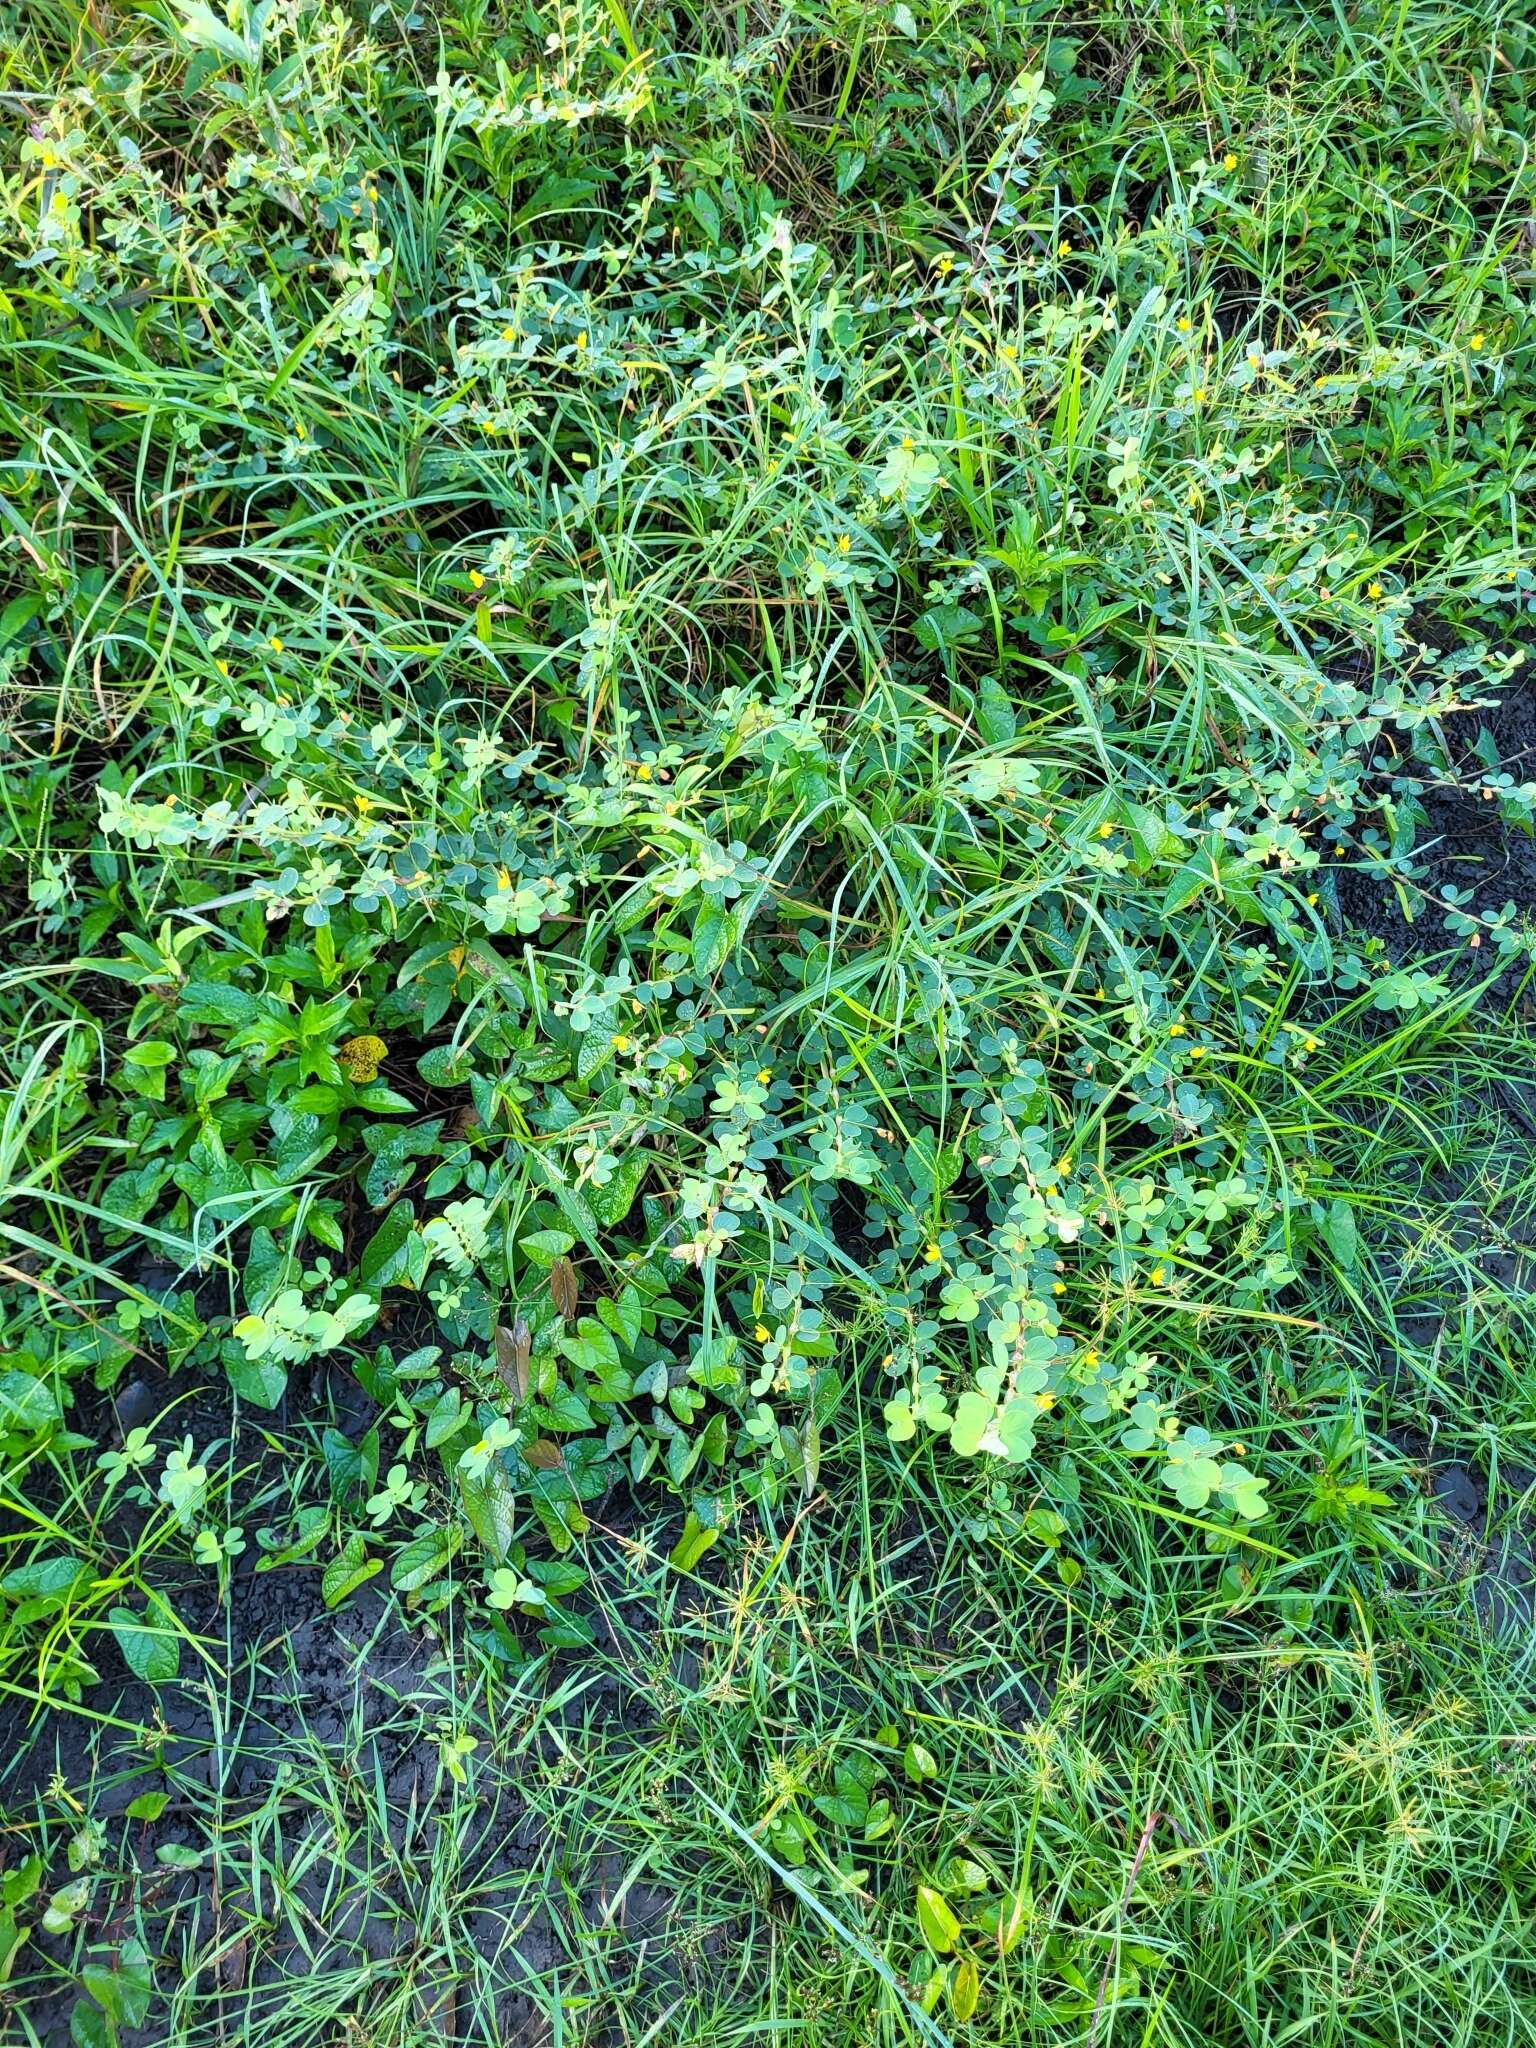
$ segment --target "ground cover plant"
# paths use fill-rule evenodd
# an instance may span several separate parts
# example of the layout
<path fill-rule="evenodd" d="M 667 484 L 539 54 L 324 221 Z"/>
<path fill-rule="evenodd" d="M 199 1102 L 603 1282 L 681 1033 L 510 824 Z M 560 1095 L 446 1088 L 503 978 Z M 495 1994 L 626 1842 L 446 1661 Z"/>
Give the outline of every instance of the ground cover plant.
<path fill-rule="evenodd" d="M 0 493 L 5 1111 L 0 1126 L 0 2009 L 21 2042 L 1071 2043 L 1502 2042 L 1532 2039 L 1532 1316 L 1536 727 L 1529 687 L 1532 31 L 1519 8 L 946 5 L 480 9 L 26 2 L 5 9 Z"/>

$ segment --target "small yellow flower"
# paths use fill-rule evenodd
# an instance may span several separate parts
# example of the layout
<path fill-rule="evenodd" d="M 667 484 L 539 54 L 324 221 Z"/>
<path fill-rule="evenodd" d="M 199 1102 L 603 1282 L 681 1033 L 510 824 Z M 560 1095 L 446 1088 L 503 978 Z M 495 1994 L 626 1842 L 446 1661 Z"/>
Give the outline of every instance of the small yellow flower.
<path fill-rule="evenodd" d="M 915 448 L 915 441 L 913 437 L 909 435 L 902 438 L 901 445 L 901 449 L 905 452 L 912 452 Z"/>
<path fill-rule="evenodd" d="M 1237 169 L 1239 160 L 1235 152 L 1227 151 L 1223 158 L 1223 169 L 1229 173 Z"/>
<path fill-rule="evenodd" d="M 941 255 L 936 261 L 935 267 L 941 275 L 947 275 L 954 269 L 953 259 L 947 255 Z"/>
<path fill-rule="evenodd" d="M 366 816 L 374 806 L 374 800 L 366 794 L 359 792 L 354 795 L 354 804 L 359 814 Z"/>
<path fill-rule="evenodd" d="M 1314 1035 L 1308 1034 L 1303 1038 L 1303 1050 L 1309 1053 L 1316 1051 L 1320 1044 L 1319 1038 Z"/>
<path fill-rule="evenodd" d="M 1073 1170 L 1073 1161 L 1069 1156 L 1065 1156 L 1057 1162 L 1056 1172 L 1064 1178 L 1069 1178 Z"/>
<path fill-rule="evenodd" d="M 1044 1192 L 1048 1198 L 1055 1198 L 1058 1193 L 1058 1185 L 1053 1181 L 1045 1186 Z"/>
<path fill-rule="evenodd" d="M 1083 1352 L 1083 1364 L 1089 1368 L 1096 1367 L 1100 1361 L 1100 1353 L 1096 1348 L 1090 1347 Z"/>
<path fill-rule="evenodd" d="M 1207 1056 L 1209 1048 L 1202 1045 L 1195 1045 L 1190 1050 L 1192 1059 L 1199 1060 Z"/>
<path fill-rule="evenodd" d="M 1176 322 L 1177 332 L 1188 334 L 1192 329 L 1192 319 L 1187 315 L 1180 315 Z"/>
<path fill-rule="evenodd" d="M 635 774 L 637 781 L 648 782 L 652 780 L 653 772 L 651 765 L 647 762 L 642 761 L 636 765 Z"/>
<path fill-rule="evenodd" d="M 469 573 L 469 579 L 474 589 L 478 590 L 484 587 L 486 579 L 483 573 L 477 568 L 472 568 Z"/>
<path fill-rule="evenodd" d="M 770 1341 L 770 1332 L 767 1326 L 759 1321 L 754 1328 L 754 1340 L 761 1344 L 765 1344 Z"/>
<path fill-rule="evenodd" d="M 940 1245 L 936 1242 L 930 1241 L 926 1246 L 924 1252 L 925 1261 L 929 1263 L 938 1263 L 942 1257 L 942 1251 Z"/>
<path fill-rule="evenodd" d="M 1016 346 L 1010 343 L 1004 343 L 1001 348 L 1000 353 L 1005 360 L 1012 361 L 1016 360 L 1018 352 Z"/>
<path fill-rule="evenodd" d="M 1052 1283 L 1052 1290 L 1054 1295 L 1058 1296 L 1063 1295 L 1066 1291 L 1066 1284 L 1059 1280 Z"/>
<path fill-rule="evenodd" d="M 843 534 L 838 536 L 836 543 L 837 551 L 842 554 L 850 553 L 852 543 L 849 535 Z"/>
<path fill-rule="evenodd" d="M 1058 258 L 1065 259 L 1073 253 L 1073 246 L 1069 239 L 1064 237 L 1058 242 L 1057 251 Z"/>
<path fill-rule="evenodd" d="M 1191 395 L 1194 403 L 1200 404 L 1205 402 L 1208 394 L 1205 386 L 1201 385 L 1194 388 Z"/>
<path fill-rule="evenodd" d="M 626 1054 L 630 1049 L 631 1041 L 627 1034 L 619 1033 L 613 1035 L 611 1042 L 613 1049 L 620 1054 Z"/>
<path fill-rule="evenodd" d="M 758 1070 L 756 1078 L 760 1084 L 766 1086 L 773 1080 L 772 1070 L 765 1067 Z"/>
<path fill-rule="evenodd" d="M 1471 335 L 1468 346 L 1474 352 L 1482 350 L 1485 343 L 1485 335 L 1479 330 Z"/>
<path fill-rule="evenodd" d="M 1160 1264 L 1153 1268 L 1150 1276 L 1152 1284 L 1160 1287 L 1166 1279 L 1166 1268 Z"/>
<path fill-rule="evenodd" d="M 218 659 L 215 664 L 218 671 L 222 676 L 228 677 L 231 674 L 230 665 L 227 660 L 222 659 Z"/>
<path fill-rule="evenodd" d="M 505 866 L 497 869 L 496 877 L 498 889 L 503 892 L 509 891 L 512 887 L 512 880 L 510 872 Z"/>
<path fill-rule="evenodd" d="M 575 345 L 578 351 L 585 351 L 588 346 L 588 333 L 584 330 L 577 335 Z"/>
<path fill-rule="evenodd" d="M 281 638 L 275 635 L 269 639 L 269 645 L 272 651 L 279 654 L 283 652 L 285 644 Z"/>
<path fill-rule="evenodd" d="M 1035 1395 L 1035 1404 L 1037 1409 L 1043 1412 L 1049 1412 L 1057 1403 L 1057 1395 L 1053 1392 L 1046 1390 Z"/>
<path fill-rule="evenodd" d="M 1182 1022 L 1175 1022 L 1169 1026 L 1169 1037 L 1175 1037 L 1185 1035 L 1187 1028 Z"/>
<path fill-rule="evenodd" d="M 513 343 L 518 339 L 517 332 L 511 325 L 502 327 L 501 338 L 505 343 Z"/>

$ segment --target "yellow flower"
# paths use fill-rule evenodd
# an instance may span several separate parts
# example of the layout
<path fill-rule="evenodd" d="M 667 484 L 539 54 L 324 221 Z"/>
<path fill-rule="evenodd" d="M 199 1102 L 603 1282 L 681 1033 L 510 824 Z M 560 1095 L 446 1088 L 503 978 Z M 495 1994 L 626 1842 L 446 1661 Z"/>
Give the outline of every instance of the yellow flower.
<path fill-rule="evenodd" d="M 1073 246 L 1068 238 L 1063 237 L 1058 243 L 1057 252 L 1058 257 L 1064 259 L 1070 256 L 1073 252 Z"/>
<path fill-rule="evenodd" d="M 221 675 L 227 677 L 231 674 L 230 665 L 227 660 L 221 659 L 216 660 L 216 668 Z"/>
<path fill-rule="evenodd" d="M 1191 1048 L 1191 1058 L 1197 1060 L 1202 1059 L 1207 1055 L 1209 1048 L 1202 1045 L 1196 1045 Z"/>
<path fill-rule="evenodd" d="M 953 259 L 947 255 L 942 255 L 936 261 L 935 266 L 941 275 L 948 275 L 953 269 Z"/>
<path fill-rule="evenodd" d="M 1203 385 L 1194 387 L 1192 394 L 1193 403 L 1199 404 L 1205 402 L 1207 395 L 1207 389 Z"/>
<path fill-rule="evenodd" d="M 517 331 L 509 325 L 502 328 L 501 339 L 508 344 L 517 341 Z"/>
<path fill-rule="evenodd" d="M 588 334 L 584 329 L 576 337 L 576 347 L 578 351 L 585 351 L 588 346 Z"/>
<path fill-rule="evenodd" d="M 1235 152 L 1227 151 L 1223 159 L 1223 169 L 1229 173 L 1237 169 L 1239 160 Z"/>
<path fill-rule="evenodd" d="M 653 771 L 651 765 L 646 762 L 641 762 L 636 765 L 635 772 L 636 779 L 642 782 L 647 782 L 652 779 Z"/>
<path fill-rule="evenodd" d="M 1016 360 L 1018 351 L 1016 346 L 1010 343 L 1004 343 L 1001 348 L 1000 352 L 1004 359 L 1011 361 Z"/>
<path fill-rule="evenodd" d="M 1185 1035 L 1187 1027 L 1181 1022 L 1175 1022 L 1169 1026 L 1169 1037 L 1175 1037 Z"/>
<path fill-rule="evenodd" d="M 1318 892 L 1310 892 L 1307 896 L 1306 900 L 1309 906 L 1316 906 L 1320 899 Z"/>
<path fill-rule="evenodd" d="M 1164 1266 L 1160 1264 L 1153 1269 L 1150 1276 L 1153 1285 L 1160 1286 L 1165 1283 L 1166 1271 Z"/>
<path fill-rule="evenodd" d="M 509 891 L 512 886 L 512 880 L 510 872 L 507 868 L 502 867 L 497 870 L 496 877 L 498 889 L 503 892 Z"/>
<path fill-rule="evenodd" d="M 1100 1354 L 1096 1348 L 1090 1347 L 1083 1352 L 1083 1364 L 1089 1368 L 1096 1367 L 1100 1361 Z"/>
<path fill-rule="evenodd" d="M 1468 344 L 1470 349 L 1474 351 L 1479 351 L 1483 348 L 1485 341 L 1485 335 L 1479 330 L 1471 336 Z"/>
<path fill-rule="evenodd" d="M 903 437 L 900 445 L 904 452 L 912 452 L 915 448 L 915 439 L 909 435 Z"/>
<path fill-rule="evenodd" d="M 1052 1288 L 1053 1294 L 1060 1296 L 1066 1292 L 1066 1284 L 1059 1280 L 1054 1282 Z"/>
<path fill-rule="evenodd" d="M 1176 323 L 1177 330 L 1181 333 L 1189 333 L 1192 329 L 1192 319 L 1187 315 L 1180 315 Z"/>
<path fill-rule="evenodd" d="M 759 1083 L 766 1086 L 772 1081 L 772 1070 L 765 1067 L 758 1070 L 756 1078 Z"/>
<path fill-rule="evenodd" d="M 611 1042 L 613 1049 L 620 1054 L 626 1054 L 630 1049 L 631 1041 L 627 1034 L 619 1033 L 613 1035 Z"/>
<path fill-rule="evenodd" d="M 849 535 L 843 534 L 838 536 L 836 546 L 839 553 L 846 554 L 851 550 L 851 539 Z"/>
<path fill-rule="evenodd" d="M 477 568 L 472 568 L 469 573 L 469 579 L 474 589 L 478 590 L 484 587 L 486 579 L 483 573 Z"/>
<path fill-rule="evenodd" d="M 931 1241 L 925 1246 L 924 1257 L 926 1262 L 931 1263 L 939 1262 L 942 1257 L 942 1251 L 940 1245 L 936 1242 Z"/>
<path fill-rule="evenodd" d="M 338 1060 L 347 1078 L 354 1083 L 365 1084 L 377 1079 L 381 1061 L 387 1053 L 386 1041 L 376 1035 L 364 1034 L 345 1041 L 337 1049 Z"/>
<path fill-rule="evenodd" d="M 1038 1393 L 1035 1397 L 1035 1404 L 1038 1410 L 1047 1412 L 1056 1406 L 1058 1396 L 1049 1390 Z"/>
<path fill-rule="evenodd" d="M 770 1341 L 770 1332 L 766 1325 L 760 1322 L 754 1328 L 754 1338 L 759 1343 L 764 1344 Z"/>
<path fill-rule="evenodd" d="M 1307 1034 L 1303 1040 L 1303 1050 L 1309 1053 L 1319 1049 L 1320 1041 L 1315 1035 Z"/>
<path fill-rule="evenodd" d="M 1384 596 L 1384 588 L 1379 580 L 1373 580 L 1367 587 L 1367 595 L 1373 599 L 1379 599 Z"/>
<path fill-rule="evenodd" d="M 366 794 L 360 792 L 355 794 L 353 802 L 358 812 L 365 816 L 374 806 L 374 800 Z"/>
<path fill-rule="evenodd" d="M 273 635 L 268 642 L 273 652 L 281 654 L 284 650 L 284 643 L 280 637 Z"/>
<path fill-rule="evenodd" d="M 1116 828 L 1112 821 L 1104 821 L 1097 828 L 1097 836 L 1103 839 L 1112 836 Z"/>

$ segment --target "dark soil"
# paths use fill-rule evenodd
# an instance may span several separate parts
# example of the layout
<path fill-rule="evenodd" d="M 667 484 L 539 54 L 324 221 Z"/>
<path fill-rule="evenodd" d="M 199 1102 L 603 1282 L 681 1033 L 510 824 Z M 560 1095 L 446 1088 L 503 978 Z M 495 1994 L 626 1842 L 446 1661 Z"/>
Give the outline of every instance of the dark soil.
<path fill-rule="evenodd" d="M 65 1812 L 49 1783 L 61 1785 L 107 1830 L 108 1858 L 73 1936 L 31 1936 L 13 1984 L 0 1991 L 0 2039 L 7 2039 L 7 1991 L 46 2048 L 68 2048 L 79 1962 L 131 1935 L 145 1942 L 169 1986 L 198 1958 L 200 1999 L 226 2002 L 233 2041 L 248 2003 L 301 1979 L 326 2018 L 317 2039 L 347 2041 L 378 2000 L 416 2000 L 426 2039 L 538 2048 L 558 2035 L 549 1997 L 565 1952 L 536 1874 L 559 1864 L 559 1843 L 519 1789 L 520 1769 L 559 1770 L 568 1723 L 574 1746 L 642 1742 L 654 1733 L 654 1704 L 641 1687 L 620 1687 L 621 1656 L 595 1659 L 563 1710 L 547 1699 L 568 1670 L 536 1662 L 497 1690 L 497 1734 L 515 1759 L 478 1770 L 489 1745 L 483 1738 L 458 1807 L 450 1900 L 457 1954 L 496 1958 L 482 1990 L 447 1967 L 443 1929 L 418 1925 L 449 1804 L 437 1739 L 450 1726 L 474 1727 L 485 1699 L 454 1699 L 454 1659 L 431 1621 L 403 1619 L 396 1601 L 369 1585 L 333 1614 L 322 1605 L 318 1565 L 258 1571 L 254 1545 L 234 1569 L 225 1604 L 206 1569 L 160 1585 L 206 1650 L 205 1669 L 156 1688 L 135 1678 L 105 1628 L 90 1639 L 100 1678 L 83 1713 L 53 1712 L 36 1740 L 24 1703 L 0 1702 L 0 1872 L 18 1860 L 7 1832 Z M 575 1899 L 556 1893 L 562 1910 L 596 1926 L 622 1886 L 618 1938 L 644 1946 L 658 1991 L 675 1972 L 659 1934 L 671 1901 L 615 1868 L 591 1871 Z M 152 1372 L 88 1403 L 74 1419 L 107 1443 L 164 1412 L 178 1384 Z M 337 1414 L 355 1434 L 372 1409 L 349 1374 L 296 1375 L 286 1402 Z M 211 1392 L 175 1409 L 176 1421 L 204 1443 L 229 1429 L 228 1409 Z M 163 2048 L 168 2010 L 158 1997 L 143 2028 L 123 2031 L 123 2048 Z M 226 1845 L 220 1867 L 167 1865 L 164 1852 L 205 1852 L 212 1816 Z M 174 1795 L 157 1820 L 119 1827 L 132 1800 L 165 1789 Z M 72 1880 L 61 1853 L 43 1879 L 46 1893 Z M 372 1865 L 365 1882 L 340 1877 L 347 1855 Z M 241 1452 L 265 1450 L 256 1426 L 243 1424 Z M 627 1503 L 604 1503 L 604 1522 L 623 1522 Z M 273 1870 L 289 1874 L 283 1899 L 273 1896 Z M 143 1511 L 125 1511 L 123 1536 Z"/>
<path fill-rule="evenodd" d="M 315 2039 L 348 2041 L 380 2002 L 414 2001 L 424 2041 L 507 2043 L 509 2048 L 540 2048 L 558 2035 L 547 1986 L 558 1982 L 564 1950 L 538 1874 L 559 1867 L 559 1845 L 518 1788 L 517 1768 L 472 1769 L 471 1797 L 459 1796 L 451 1879 L 434 1897 L 430 1872 L 449 1810 L 436 1739 L 454 1715 L 448 1663 L 432 1632 L 402 1624 L 395 1603 L 368 1587 L 334 1615 L 322 1609 L 315 1570 L 290 1569 L 236 1578 L 226 1613 L 184 1610 L 229 1673 L 150 1689 L 102 1654 L 103 1685 L 91 1698 L 95 1710 L 144 1729 L 142 1738 L 74 1715 L 56 1714 L 4 1797 L 15 1818 L 45 1802 L 54 1772 L 109 1830 L 138 1795 L 174 1785 L 176 1794 L 157 1821 L 128 1826 L 122 1864 L 104 1866 L 82 1941 L 34 1937 L 33 1945 L 66 1969 L 82 1950 L 137 1934 L 170 1967 L 157 1974 L 169 1985 L 198 1957 L 201 1998 L 226 2004 L 232 2041 L 265 1988 L 287 1997 L 298 1979 L 325 2023 Z M 548 1675 L 536 1666 L 530 1690 L 504 1689 L 497 1720 L 528 1725 L 527 1764 L 557 1768 L 563 1723 L 581 1743 L 644 1740 L 652 1711 L 642 1695 L 622 1698 L 613 1678 L 583 1684 L 568 1716 L 544 1714 Z M 77 1988 L 63 1973 L 50 1985 L 15 1986 L 44 2048 L 65 2048 Z M 631 1945 L 661 1931 L 671 1901 L 640 1881 L 626 1888 L 616 1924 Z M 624 1876 L 616 1867 L 588 1871 L 577 1900 L 553 1894 L 566 1914 L 598 1926 Z M 166 1867 L 164 1850 L 205 1851 L 209 1814 L 217 1813 L 225 1848 L 220 1869 Z M 164 2048 L 168 2010 L 158 1998 L 143 2028 L 123 2033 L 124 2048 Z M 495 1958 L 481 1988 L 463 1976 L 463 1957 Z M 651 1941 L 657 1975 L 668 1968 L 665 1942 Z M 70 1881 L 62 1861 L 46 1877 L 49 1890 Z M 0 1741 L 19 1749 L 22 1728 L 13 1725 Z M 373 1817 L 385 1810 L 391 1857 Z M 274 1897 L 274 1872 L 287 1873 L 283 1899 Z M 452 1936 L 428 1912 L 449 1916 Z"/>
<path fill-rule="evenodd" d="M 1419 801 L 1427 817 L 1417 849 L 1431 872 L 1426 883 L 1432 897 L 1446 884 L 1475 891 L 1476 908 L 1495 911 L 1512 901 L 1522 912 L 1536 912 L 1536 834 L 1502 819 L 1497 800 L 1448 784 L 1426 783 Z M 1409 916 L 1395 891 L 1371 875 L 1346 867 L 1338 875 L 1338 899 L 1345 923 L 1352 931 L 1382 938 L 1394 958 L 1441 951 L 1457 942 L 1441 928 L 1441 914 L 1434 904 L 1409 897 Z M 1472 777 L 1483 765 L 1473 748 L 1479 727 L 1493 739 L 1501 769 L 1520 781 L 1536 779 L 1536 659 L 1514 670 L 1507 693 L 1497 707 L 1478 715 L 1478 727 L 1464 719 L 1457 768 Z M 1526 963 L 1518 962 L 1498 978 L 1489 998 L 1507 1000 L 1519 985 Z M 1467 969 L 1482 975 L 1491 963 L 1481 949 L 1468 949 Z"/>

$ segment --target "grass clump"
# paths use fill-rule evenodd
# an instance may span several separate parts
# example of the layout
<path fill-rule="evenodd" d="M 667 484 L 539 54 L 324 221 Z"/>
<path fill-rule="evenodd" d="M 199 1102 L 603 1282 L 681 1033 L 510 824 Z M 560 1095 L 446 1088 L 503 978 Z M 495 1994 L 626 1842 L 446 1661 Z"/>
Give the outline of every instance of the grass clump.
<path fill-rule="evenodd" d="M 181 4 L 102 16 L 29 3 L 13 15 L 0 374 L 6 872 L 19 943 L 4 978 L 1 1688 L 25 1734 L 4 1928 L 20 2024 L 84 2038 L 451 2039 L 514 2023 L 535 2038 L 1251 2041 L 1525 2037 L 1521 1786 L 1530 1150 L 1529 904 L 1460 848 L 1521 868 L 1536 809 L 1526 736 L 1529 28 L 1515 9 L 1161 10 L 552 8 L 511 18 Z M 366 1616 L 363 1677 L 317 1734 L 301 1655 L 325 1657 Z M 654 1897 L 633 1940 L 614 1900 Z"/>

